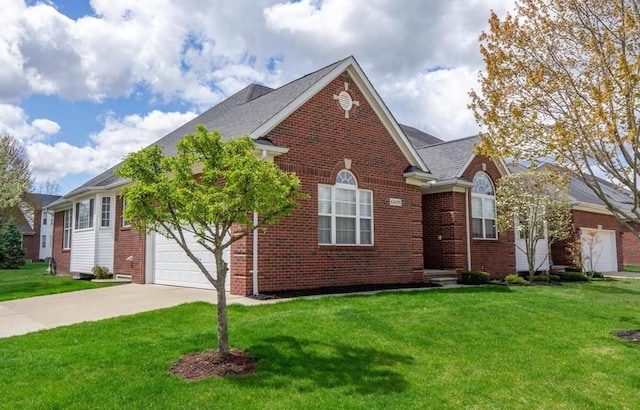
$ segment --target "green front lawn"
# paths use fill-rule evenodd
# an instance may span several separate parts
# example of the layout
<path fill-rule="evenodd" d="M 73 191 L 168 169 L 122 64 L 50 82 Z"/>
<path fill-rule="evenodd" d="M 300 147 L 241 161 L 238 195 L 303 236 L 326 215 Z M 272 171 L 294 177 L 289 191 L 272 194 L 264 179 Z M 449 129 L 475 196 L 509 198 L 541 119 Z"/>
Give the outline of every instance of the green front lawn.
<path fill-rule="evenodd" d="M 0 301 L 10 300 L 43 295 L 67 292 L 78 290 L 94 288 L 111 284 L 97 284 L 87 281 L 82 281 L 74 280 L 68 276 L 53 276 L 46 273 L 47 263 L 28 263 L 19 269 L 13 270 L 0 270 Z"/>
<path fill-rule="evenodd" d="M 550 409 L 637 408 L 640 391 L 640 345 L 618 339 L 609 331 L 640 328 L 640 281 L 629 280 L 533 287 L 480 287 L 294 301 L 254 307 L 230 306 L 229 316 L 232 345 L 260 358 L 255 375 L 187 382 L 168 373 L 169 367 L 185 353 L 202 351 L 215 345 L 214 307 L 203 302 L 131 316 L 61 328 L 0 340 L 0 408 L 40 409 L 45 408 L 84 409 L 220 408 L 229 409 L 306 409 L 539 408 Z"/>
<path fill-rule="evenodd" d="M 640 272 L 640 265 L 624 265 L 624 271 L 636 272 Z"/>

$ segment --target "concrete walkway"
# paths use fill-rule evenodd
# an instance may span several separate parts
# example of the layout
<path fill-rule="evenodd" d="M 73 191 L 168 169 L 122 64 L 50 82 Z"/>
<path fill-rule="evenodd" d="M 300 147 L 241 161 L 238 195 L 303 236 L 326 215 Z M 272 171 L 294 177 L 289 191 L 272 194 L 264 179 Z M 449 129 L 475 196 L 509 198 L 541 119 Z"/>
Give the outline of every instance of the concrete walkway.
<path fill-rule="evenodd" d="M 128 284 L 101 288 L 0 302 L 0 338 L 25 334 L 30 332 L 88 321 L 93 321 L 174 306 L 195 301 L 216 302 L 216 292 L 207 290 L 156 285 L 146 285 Z M 264 302 L 249 298 L 227 294 L 227 304 L 256 305 Z"/>

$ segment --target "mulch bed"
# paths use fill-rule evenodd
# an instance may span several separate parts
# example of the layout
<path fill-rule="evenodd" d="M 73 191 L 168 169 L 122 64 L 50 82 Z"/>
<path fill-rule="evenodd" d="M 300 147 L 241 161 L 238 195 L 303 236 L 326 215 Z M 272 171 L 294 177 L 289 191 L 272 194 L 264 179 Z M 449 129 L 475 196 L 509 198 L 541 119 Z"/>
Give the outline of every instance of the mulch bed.
<path fill-rule="evenodd" d="M 630 330 L 612 331 L 611 333 L 616 336 L 622 339 L 630 341 L 637 343 L 640 343 L 640 329 L 636 329 L 634 330 Z"/>
<path fill-rule="evenodd" d="M 261 300 L 288 298 L 307 296 L 334 294 L 342 294 L 362 292 L 384 290 L 402 289 L 423 288 L 442 287 L 438 284 L 428 283 L 404 283 L 400 284 L 376 284 L 360 285 L 340 286 L 324 287 L 308 289 L 268 292 L 264 294 L 255 295 L 249 297 Z"/>
<path fill-rule="evenodd" d="M 186 355 L 181 359 L 170 369 L 170 373 L 186 380 L 190 380 L 194 381 L 213 376 L 223 377 L 248 374 L 252 374 L 255 370 L 256 364 L 258 360 L 249 356 L 245 352 L 238 350 L 231 350 L 228 358 L 222 358 L 217 351 L 211 350 L 202 352 L 188 355 Z"/>

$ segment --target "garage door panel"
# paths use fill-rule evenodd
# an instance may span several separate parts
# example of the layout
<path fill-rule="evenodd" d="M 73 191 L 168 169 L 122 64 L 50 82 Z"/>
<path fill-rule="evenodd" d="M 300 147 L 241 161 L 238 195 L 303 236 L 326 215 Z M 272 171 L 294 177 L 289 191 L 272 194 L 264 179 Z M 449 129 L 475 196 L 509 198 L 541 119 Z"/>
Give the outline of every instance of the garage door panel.
<path fill-rule="evenodd" d="M 594 270 L 600 272 L 608 272 L 617 271 L 617 248 L 615 231 L 597 230 L 590 228 L 581 228 L 581 241 L 583 261 L 583 269 L 588 270 L 593 266 Z"/>
<path fill-rule="evenodd" d="M 176 286 L 180 286 L 213 289 L 212 285 L 198 267 L 174 240 L 170 239 L 155 233 L 154 240 L 154 268 L 153 283 Z M 187 244 L 192 252 L 205 266 L 214 276 L 216 271 L 215 260 L 212 254 L 197 243 L 193 235 L 186 234 L 185 237 Z M 227 248 L 224 254 L 225 261 L 229 262 L 229 253 Z M 226 287 L 228 291 L 229 288 L 229 279 L 227 276 Z"/>

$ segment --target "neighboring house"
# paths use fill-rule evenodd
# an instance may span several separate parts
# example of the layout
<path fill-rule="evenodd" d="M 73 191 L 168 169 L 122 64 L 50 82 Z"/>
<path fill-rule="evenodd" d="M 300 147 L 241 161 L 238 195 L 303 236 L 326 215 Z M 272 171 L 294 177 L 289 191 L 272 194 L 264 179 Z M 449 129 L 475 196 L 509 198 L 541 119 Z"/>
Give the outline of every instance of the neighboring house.
<path fill-rule="evenodd" d="M 199 123 L 230 138 L 251 135 L 256 145 L 256 155 L 276 163 L 283 171 L 296 172 L 308 197 L 292 216 L 262 232 L 256 232 L 234 243 L 224 254 L 231 270 L 226 287 L 234 294 L 361 284 L 414 283 L 430 280 L 424 269 L 455 270 L 484 270 L 495 276 L 503 276 L 526 268 L 516 250 L 513 231 L 499 232 L 495 229 L 495 185 L 509 171 L 505 163 L 472 153 L 477 136 L 444 142 L 415 128 L 398 124 L 352 56 L 275 89 L 253 84 L 248 86 L 156 142 L 169 154 L 175 154 L 175 144 Z M 160 235 L 136 232 L 122 217 L 125 206 L 119 192 L 130 182 L 113 175 L 116 166 L 82 185 L 49 206 L 55 213 L 53 254 L 59 273 L 89 273 L 94 265 L 103 265 L 116 274 L 130 275 L 133 282 L 211 288 L 210 284 L 175 242 Z M 211 270 L 215 269 L 212 256 L 191 238 L 191 248 Z"/>
<path fill-rule="evenodd" d="M 621 224 L 607 208 L 605 204 L 586 184 L 577 174 L 567 173 L 569 177 L 569 193 L 573 201 L 572 208 L 572 228 L 573 234 L 570 239 L 558 242 L 552 246 L 552 259 L 555 264 L 573 266 L 575 264 L 571 257 L 569 246 L 571 242 L 580 241 L 582 249 L 582 261 L 585 268 L 590 265 L 589 259 L 592 258 L 594 270 L 601 272 L 617 271 L 622 270 L 625 264 L 635 264 L 640 262 L 640 242 L 637 237 Z M 607 196 L 624 208 L 629 201 L 629 197 L 625 195 L 612 184 L 602 179 L 597 180 Z"/>
<path fill-rule="evenodd" d="M 55 195 L 49 195 L 33 193 L 25 193 L 19 205 L 10 211 L 13 219 L 22 235 L 23 247 L 25 251 L 25 259 L 33 261 L 44 260 L 52 256 L 53 227 L 53 211 L 48 210 L 46 206 L 62 197 Z"/>

